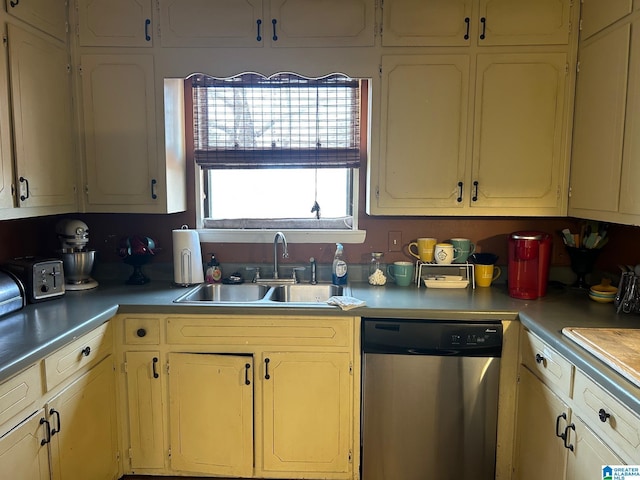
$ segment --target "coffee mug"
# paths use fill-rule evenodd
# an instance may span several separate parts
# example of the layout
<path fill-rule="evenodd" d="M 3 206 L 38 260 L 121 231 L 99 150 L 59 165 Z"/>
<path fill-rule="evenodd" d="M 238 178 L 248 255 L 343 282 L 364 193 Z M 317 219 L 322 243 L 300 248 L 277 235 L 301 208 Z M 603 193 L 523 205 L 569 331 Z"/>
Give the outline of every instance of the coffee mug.
<path fill-rule="evenodd" d="M 454 246 L 450 243 L 439 243 L 435 245 L 434 252 L 434 258 L 437 264 L 451 264 L 455 260 L 454 251 Z"/>
<path fill-rule="evenodd" d="M 418 238 L 416 242 L 411 242 L 408 247 L 408 250 L 411 255 L 416 258 L 423 262 L 432 262 L 434 259 L 434 248 L 438 240 L 434 238 L 428 238 Z M 415 246 L 415 251 L 411 248 Z"/>
<path fill-rule="evenodd" d="M 412 262 L 402 261 L 397 261 L 387 267 L 387 271 L 391 279 L 395 281 L 398 286 L 409 286 L 412 282 L 414 278 L 414 266 Z"/>
<path fill-rule="evenodd" d="M 475 280 L 476 286 L 483 287 L 489 287 L 493 281 L 494 281 L 501 275 L 501 271 L 500 267 L 493 265 L 487 265 L 477 264 L 474 266 L 474 270 Z"/>
<path fill-rule="evenodd" d="M 468 257 L 475 252 L 475 244 L 468 239 L 464 238 L 451 238 L 451 244 L 453 245 L 455 258 L 452 263 L 463 263 L 467 262 Z"/>

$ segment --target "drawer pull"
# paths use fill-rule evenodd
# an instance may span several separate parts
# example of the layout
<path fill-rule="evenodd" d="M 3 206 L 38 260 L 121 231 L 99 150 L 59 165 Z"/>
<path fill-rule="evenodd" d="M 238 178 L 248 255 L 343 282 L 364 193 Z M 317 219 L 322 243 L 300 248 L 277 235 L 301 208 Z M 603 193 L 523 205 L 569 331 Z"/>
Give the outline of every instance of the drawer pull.
<path fill-rule="evenodd" d="M 39 424 L 40 422 L 40 425 L 46 424 L 46 431 L 47 435 L 46 438 L 41 440 L 41 446 L 43 446 L 51 441 L 51 437 L 50 424 L 45 418 L 41 418 Z"/>
<path fill-rule="evenodd" d="M 145 337 L 147 333 L 145 328 L 140 328 L 136 331 L 136 335 L 140 338 L 141 338 Z"/>
<path fill-rule="evenodd" d="M 88 357 L 90 355 L 91 351 L 91 349 L 89 345 L 81 350 L 81 354 L 86 357 Z"/>
<path fill-rule="evenodd" d="M 251 381 L 249 379 L 249 372 L 251 365 L 248 363 L 246 363 L 245 366 L 245 385 L 250 385 L 251 383 Z"/>
<path fill-rule="evenodd" d="M 156 357 L 153 357 L 152 361 L 152 365 L 153 377 L 157 379 L 158 377 L 159 379 L 159 375 L 157 371 L 157 365 L 159 361 L 160 360 Z"/>
<path fill-rule="evenodd" d="M 544 356 L 543 356 L 538 353 L 536 353 L 535 358 L 536 363 L 541 364 L 543 364 L 545 361 L 546 360 Z"/>
<path fill-rule="evenodd" d="M 270 378 L 269 371 L 268 373 L 268 368 L 270 360 L 271 359 L 267 358 L 264 360 L 265 364 L 265 379 L 269 380 Z"/>
<path fill-rule="evenodd" d="M 466 32 L 464 36 L 464 39 L 467 40 L 469 39 L 470 27 L 470 18 L 468 17 L 467 16 L 464 20 L 464 21 L 466 25 Z"/>
<path fill-rule="evenodd" d="M 567 441 L 568 439 L 568 430 L 571 429 L 575 432 L 575 425 L 572 423 L 566 427 L 563 436 L 563 441 L 564 447 L 570 450 L 570 451 L 574 451 L 574 447 L 571 443 L 570 445 Z"/>
<path fill-rule="evenodd" d="M 463 199 L 463 182 L 459 181 L 457 185 L 459 190 L 459 194 L 456 200 L 459 203 L 461 203 Z"/>
<path fill-rule="evenodd" d="M 610 416 L 610 414 L 605 411 L 605 410 L 601 408 L 598 413 L 598 416 L 601 422 L 605 423 Z"/>
<path fill-rule="evenodd" d="M 561 418 L 566 420 L 567 416 L 565 412 L 563 412 L 563 413 L 557 416 L 556 423 L 555 433 L 558 438 L 562 438 L 564 441 L 565 435 L 564 433 L 559 433 L 560 423 Z"/>
<path fill-rule="evenodd" d="M 480 20 L 482 27 L 482 31 L 479 38 L 483 41 L 486 37 L 486 17 L 482 17 Z"/>
<path fill-rule="evenodd" d="M 49 412 L 49 415 L 55 415 L 56 417 L 57 428 L 55 428 L 55 427 L 51 429 L 51 434 L 52 436 L 61 431 L 61 424 L 60 413 L 56 410 L 52 408 L 51 408 Z"/>

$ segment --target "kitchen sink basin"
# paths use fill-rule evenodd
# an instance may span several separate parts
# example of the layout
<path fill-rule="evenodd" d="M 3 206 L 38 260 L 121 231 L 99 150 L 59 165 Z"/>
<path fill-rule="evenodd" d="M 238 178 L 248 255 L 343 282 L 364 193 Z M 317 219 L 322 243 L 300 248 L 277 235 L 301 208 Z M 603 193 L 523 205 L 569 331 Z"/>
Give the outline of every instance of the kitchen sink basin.
<path fill-rule="evenodd" d="M 273 292 L 271 292 L 271 300 L 275 301 L 293 303 L 318 303 L 325 302 L 332 296 L 344 294 L 344 287 L 331 284 L 292 284 L 290 285 L 282 285 L 274 288 Z"/>
<path fill-rule="evenodd" d="M 249 283 L 237 285 L 215 284 L 200 284 L 174 300 L 175 303 L 190 303 L 194 304 L 215 303 L 251 303 L 255 302 L 272 303 L 324 303 L 333 295 L 348 295 L 346 287 L 329 284 L 290 284 L 278 285 Z"/>
<path fill-rule="evenodd" d="M 265 285 L 253 284 L 228 285 L 226 284 L 201 284 L 175 300 L 176 303 L 226 302 L 237 303 L 253 302 L 258 301 L 263 299 L 269 290 L 269 287 Z"/>

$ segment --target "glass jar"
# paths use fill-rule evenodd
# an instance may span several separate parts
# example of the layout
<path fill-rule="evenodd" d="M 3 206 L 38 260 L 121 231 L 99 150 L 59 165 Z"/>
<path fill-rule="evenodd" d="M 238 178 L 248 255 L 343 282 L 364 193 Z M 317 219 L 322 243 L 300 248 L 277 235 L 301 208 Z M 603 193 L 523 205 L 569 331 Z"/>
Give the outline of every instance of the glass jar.
<path fill-rule="evenodd" d="M 386 266 L 383 262 L 383 252 L 372 252 L 371 255 L 371 259 L 369 269 L 369 274 L 368 278 L 369 284 L 379 286 L 386 284 L 387 277 L 386 276 Z"/>

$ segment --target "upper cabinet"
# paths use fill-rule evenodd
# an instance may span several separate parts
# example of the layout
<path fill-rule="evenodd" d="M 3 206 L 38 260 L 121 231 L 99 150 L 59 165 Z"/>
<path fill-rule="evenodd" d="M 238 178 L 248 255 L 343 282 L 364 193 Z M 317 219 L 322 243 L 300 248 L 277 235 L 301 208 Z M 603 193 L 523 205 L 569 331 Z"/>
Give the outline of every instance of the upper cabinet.
<path fill-rule="evenodd" d="M 11 142 L 10 107 L 9 98 L 9 86 L 7 64 L 7 49 L 4 45 L 0 50 L 0 94 L 1 98 L 0 103 L 0 209 L 3 210 L 14 206 L 14 201 L 12 189 L 12 185 L 14 181 Z"/>
<path fill-rule="evenodd" d="M 17 18 L 62 41 L 66 41 L 66 34 L 68 29 L 67 16 L 67 2 L 63 0 L 5 0 L 7 12 Z"/>
<path fill-rule="evenodd" d="M 477 45 L 535 45 L 568 44 L 570 28 L 570 2 L 565 0 L 540 0 L 536 2 L 521 0 L 385 0 L 382 9 L 383 15 L 382 42 L 383 46 L 446 46 Z"/>
<path fill-rule="evenodd" d="M 581 5 L 580 34 L 581 40 L 585 40 L 633 11 L 633 0 L 582 0 Z"/>
<path fill-rule="evenodd" d="M 318 47 L 371 46 L 374 42 L 375 7 L 374 0 L 216 0 L 205 2 L 197 0 L 160 0 L 160 9 L 162 45 L 170 47 L 261 47 L 266 44 L 276 47 Z"/>
<path fill-rule="evenodd" d="M 33 209 L 34 214 L 49 214 L 73 211 L 77 208 L 76 187 L 75 149 L 73 135 L 70 67 L 67 52 L 63 46 L 10 24 L 8 29 L 9 59 L 11 87 L 11 103 L 13 118 L 13 139 L 15 158 L 17 199 L 19 207 Z"/>
<path fill-rule="evenodd" d="M 633 21 L 622 21 L 614 26 L 606 29 L 583 42 L 579 50 L 579 70 L 577 79 L 575 119 L 571 176 L 571 194 L 568 213 L 578 217 L 627 224 L 638 224 L 640 220 L 640 194 L 637 187 L 637 179 L 640 175 L 640 94 L 635 87 L 640 81 L 640 38 L 637 34 L 640 29 L 640 19 L 636 17 Z"/>
<path fill-rule="evenodd" d="M 77 32 L 80 46 L 114 46 L 137 47 L 151 47 L 153 43 L 152 0 L 77 0 L 78 27 Z"/>

